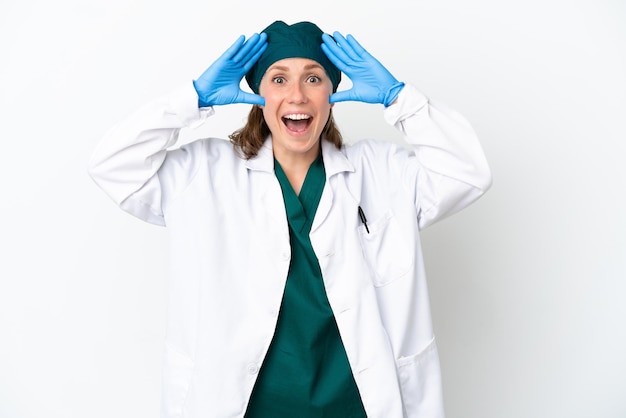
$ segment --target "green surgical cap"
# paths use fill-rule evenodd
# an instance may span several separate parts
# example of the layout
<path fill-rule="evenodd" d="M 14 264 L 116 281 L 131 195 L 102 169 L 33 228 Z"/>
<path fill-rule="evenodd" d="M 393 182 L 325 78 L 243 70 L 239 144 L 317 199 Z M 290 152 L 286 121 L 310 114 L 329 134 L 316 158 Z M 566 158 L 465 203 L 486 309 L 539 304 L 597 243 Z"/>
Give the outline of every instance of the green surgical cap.
<path fill-rule="evenodd" d="M 286 58 L 305 58 L 313 60 L 320 64 L 325 70 L 331 81 L 335 93 L 341 79 L 341 72 L 335 65 L 330 62 L 321 48 L 323 31 L 316 25 L 309 22 L 301 22 L 289 25 L 282 21 L 275 21 L 261 32 L 267 34 L 268 47 L 246 75 L 246 81 L 254 93 L 258 94 L 261 80 L 266 71 L 273 63 Z"/>

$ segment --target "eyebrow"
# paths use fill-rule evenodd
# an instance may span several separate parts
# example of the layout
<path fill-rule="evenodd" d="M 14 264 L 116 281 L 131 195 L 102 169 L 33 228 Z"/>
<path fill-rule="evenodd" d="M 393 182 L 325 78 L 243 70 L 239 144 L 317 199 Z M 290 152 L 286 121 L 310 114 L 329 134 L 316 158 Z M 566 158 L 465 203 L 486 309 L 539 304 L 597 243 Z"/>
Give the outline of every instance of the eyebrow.
<path fill-rule="evenodd" d="M 309 64 L 305 65 L 304 69 L 306 70 L 317 69 L 323 69 L 323 68 L 320 64 L 314 63 L 316 64 Z M 272 66 L 268 69 L 270 70 L 274 70 L 285 71 L 285 72 L 289 71 L 289 68 L 285 66 L 275 65 L 277 66 Z"/>

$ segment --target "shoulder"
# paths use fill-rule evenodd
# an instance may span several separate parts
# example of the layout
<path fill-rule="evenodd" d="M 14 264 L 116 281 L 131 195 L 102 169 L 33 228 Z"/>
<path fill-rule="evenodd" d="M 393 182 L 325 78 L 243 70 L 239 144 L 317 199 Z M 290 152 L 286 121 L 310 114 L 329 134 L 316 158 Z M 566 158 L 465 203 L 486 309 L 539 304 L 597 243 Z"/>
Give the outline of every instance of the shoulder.
<path fill-rule="evenodd" d="M 242 158 L 237 152 L 233 144 L 226 140 L 218 138 L 207 138 L 196 140 L 185 144 L 175 149 L 168 151 L 164 162 L 159 171 L 159 177 L 164 181 L 168 181 L 174 184 L 189 184 L 199 171 L 232 170 L 239 166 L 243 166 L 242 162 Z"/>
<path fill-rule="evenodd" d="M 383 164 L 385 165 L 389 163 L 390 159 L 407 158 L 411 153 L 407 148 L 403 147 L 396 143 L 390 141 L 373 139 L 363 139 L 350 144 L 344 144 L 343 151 L 350 162 L 358 166 L 364 163 L 368 165 L 377 164 L 375 165 Z"/>
<path fill-rule="evenodd" d="M 168 151 L 167 156 L 167 160 L 174 162 L 183 162 L 190 163 L 202 161 L 208 161 L 239 160 L 241 159 L 232 143 L 227 140 L 219 138 L 203 138 L 185 144 L 176 149 Z"/>

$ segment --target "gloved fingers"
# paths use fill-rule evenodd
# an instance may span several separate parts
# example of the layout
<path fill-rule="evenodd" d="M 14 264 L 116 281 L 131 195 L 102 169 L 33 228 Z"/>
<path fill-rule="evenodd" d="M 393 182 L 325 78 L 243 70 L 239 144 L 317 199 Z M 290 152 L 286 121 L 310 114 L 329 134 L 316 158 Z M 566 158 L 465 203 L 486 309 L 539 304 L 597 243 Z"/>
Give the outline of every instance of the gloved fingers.
<path fill-rule="evenodd" d="M 340 50 L 352 61 L 362 61 L 362 57 L 357 52 L 358 48 L 356 50 L 354 43 L 348 40 L 350 38 L 351 38 L 356 42 L 350 34 L 347 40 L 342 34 L 337 31 L 333 32 L 333 37 Z M 357 42 L 356 46 L 363 50 Z"/>
<path fill-rule="evenodd" d="M 248 72 L 254 65 L 267 48 L 268 44 L 266 41 L 266 35 L 264 34 L 263 41 L 257 44 L 254 49 L 253 48 L 246 58 L 245 63 L 243 67 L 244 73 L 248 73 Z"/>
<path fill-rule="evenodd" d="M 322 34 L 323 43 L 320 45 L 323 51 L 331 62 L 341 71 L 348 74 L 348 70 L 351 66 L 351 60 L 342 50 L 336 43 L 334 39 L 328 34 Z"/>
<path fill-rule="evenodd" d="M 354 58 L 361 60 L 366 59 L 371 57 L 371 56 L 360 44 L 352 35 L 348 34 L 346 40 L 354 54 L 357 58 Z"/>
<path fill-rule="evenodd" d="M 265 101 L 264 97 L 261 96 L 256 94 L 250 93 L 244 91 L 240 91 L 239 99 L 238 102 L 243 103 L 263 106 L 265 105 Z"/>
<path fill-rule="evenodd" d="M 346 49 L 338 42 L 344 42 L 345 46 L 348 47 L 347 42 L 342 36 L 340 39 L 332 37 L 329 35 L 323 36 L 324 44 L 333 55 L 339 60 L 349 66 L 353 64 L 354 59 L 348 54 Z M 337 31 L 334 36 L 341 36 Z"/>
<path fill-rule="evenodd" d="M 348 90 L 340 91 L 339 91 L 331 95 L 329 99 L 329 103 L 333 104 L 334 103 L 345 101 L 349 101 L 353 100 L 353 97 L 352 93 L 353 89 Z"/>
<path fill-rule="evenodd" d="M 267 36 L 265 33 L 259 34 L 255 33 L 242 44 L 231 60 L 236 63 L 245 63 L 249 62 L 251 58 L 255 56 L 260 49 L 263 49 L 266 44 L 266 40 Z"/>
<path fill-rule="evenodd" d="M 236 55 L 240 50 L 245 41 L 245 37 L 246 36 L 242 35 L 237 38 L 237 40 L 219 57 L 218 61 L 232 59 L 232 57 Z"/>

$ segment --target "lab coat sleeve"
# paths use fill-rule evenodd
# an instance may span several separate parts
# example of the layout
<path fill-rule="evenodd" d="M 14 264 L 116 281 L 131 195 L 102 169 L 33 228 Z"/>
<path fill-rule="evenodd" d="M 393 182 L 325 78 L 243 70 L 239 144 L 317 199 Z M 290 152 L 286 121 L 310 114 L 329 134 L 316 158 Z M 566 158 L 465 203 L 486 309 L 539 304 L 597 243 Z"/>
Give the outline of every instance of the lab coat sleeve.
<path fill-rule="evenodd" d="M 198 126 L 214 113 L 212 108 L 198 108 L 198 98 L 191 82 L 174 91 L 170 94 L 149 103 L 107 132 L 96 148 L 90 160 L 88 168 L 89 174 L 101 189 L 117 204 L 124 210 L 145 221 L 159 225 L 165 225 L 161 209 L 161 188 L 157 173 L 166 158 L 168 148 L 174 146 L 178 139 L 180 128 Z"/>
<path fill-rule="evenodd" d="M 407 84 L 399 95 L 396 103 L 386 108 L 384 112 L 385 120 L 400 131 L 410 149 L 410 157 L 403 160 L 403 179 L 414 197 L 418 215 L 419 227 L 423 228 L 464 208 L 484 194 L 489 188 L 492 182 L 491 173 L 482 148 L 473 129 L 463 116 L 441 104 L 432 103 L 414 86 Z"/>

